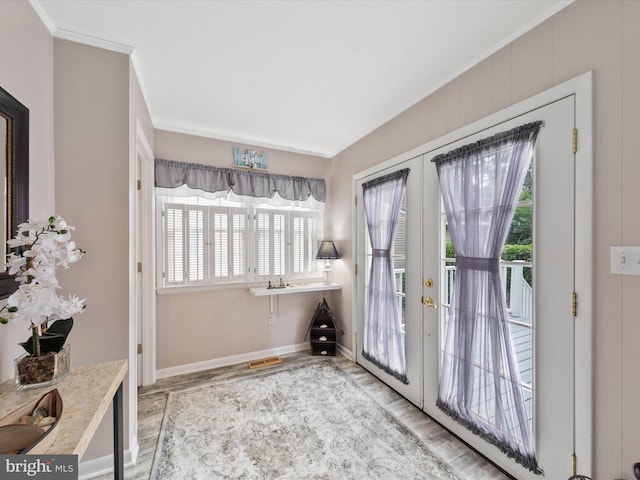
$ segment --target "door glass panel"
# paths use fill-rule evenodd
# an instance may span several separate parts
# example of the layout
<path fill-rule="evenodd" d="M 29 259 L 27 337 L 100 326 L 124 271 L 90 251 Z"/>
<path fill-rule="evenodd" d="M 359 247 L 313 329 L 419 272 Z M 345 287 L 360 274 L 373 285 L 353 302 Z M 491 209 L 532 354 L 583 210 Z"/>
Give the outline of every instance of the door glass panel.
<path fill-rule="evenodd" d="M 510 230 L 501 257 L 501 274 L 509 315 L 509 322 L 518 363 L 518 368 L 529 420 L 533 423 L 533 323 L 534 319 L 533 304 L 534 295 L 533 282 L 533 245 L 534 237 L 533 233 L 534 177 L 534 161 L 529 166 L 519 197 L 519 203 L 515 210 Z"/>
<path fill-rule="evenodd" d="M 406 191 L 403 195 L 398 219 L 391 249 L 391 256 L 395 282 L 397 306 L 401 321 L 402 342 L 406 344 L 406 271 L 407 263 L 406 259 L 407 249 L 407 196 Z M 372 248 L 368 232 L 365 229 L 366 241 L 366 252 L 365 293 L 365 297 L 367 295 L 370 277 L 372 258 Z"/>
<path fill-rule="evenodd" d="M 518 364 L 518 369 L 529 421 L 533 432 L 533 351 L 533 321 L 534 317 L 533 308 L 534 300 L 533 283 L 533 200 L 534 162 L 530 162 L 525 180 L 521 189 L 517 205 L 504 249 L 501 256 L 500 269 L 503 290 L 507 303 L 511 333 Z M 442 230 L 444 234 L 444 250 L 441 261 L 443 273 L 442 309 L 440 339 L 440 351 L 442 356 L 454 285 L 456 255 L 451 241 L 445 212 L 443 207 L 441 213 Z"/>

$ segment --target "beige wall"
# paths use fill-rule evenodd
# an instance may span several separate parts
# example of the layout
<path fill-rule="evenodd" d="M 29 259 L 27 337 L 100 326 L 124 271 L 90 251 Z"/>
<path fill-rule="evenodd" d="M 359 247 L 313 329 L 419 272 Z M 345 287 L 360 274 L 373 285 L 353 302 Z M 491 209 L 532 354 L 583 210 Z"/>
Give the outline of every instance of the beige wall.
<path fill-rule="evenodd" d="M 275 325 L 268 325 L 269 297 L 253 297 L 246 287 L 193 293 L 165 294 L 157 295 L 157 367 L 161 369 L 302 343 L 305 332 L 314 310 L 321 298 L 321 293 L 305 293 L 280 296 Z M 266 152 L 270 173 L 323 178 L 328 160 L 316 157 L 187 135 L 157 130 L 155 134 L 155 158 L 228 167 L 232 164 L 234 146 Z"/>
<path fill-rule="evenodd" d="M 54 209 L 53 89 L 53 41 L 49 33 L 28 3 L 20 0 L 0 1 L 0 86 L 6 90 L 29 109 L 30 119 L 29 139 L 30 159 L 30 215 L 34 217 Z M 14 376 L 13 359 L 24 351 L 16 344 L 28 335 L 26 324 L 11 324 L 0 327 L 0 382 Z"/>
<path fill-rule="evenodd" d="M 55 113 L 55 190 L 57 211 L 76 227 L 74 239 L 87 253 L 81 261 L 58 275 L 64 292 L 73 292 L 88 301 L 86 311 L 77 317 L 70 338 L 72 349 L 72 366 L 76 366 L 128 358 L 129 320 L 129 87 L 129 56 L 67 41 L 56 39 L 54 43 L 55 67 L 54 71 Z M 108 414 L 83 459 L 87 460 L 112 453 L 111 419 Z M 125 379 L 125 416 L 126 420 L 129 390 Z"/>
<path fill-rule="evenodd" d="M 640 367 L 640 277 L 610 275 L 609 249 L 611 245 L 640 245 L 640 188 L 640 47 L 640 1 L 583 1 L 579 0 L 462 75 L 352 146 L 332 160 L 329 176 L 332 182 L 332 234 L 346 258 L 340 270 L 336 269 L 336 278 L 344 283 L 339 310 L 344 319 L 351 319 L 352 288 L 351 217 L 351 175 L 438 137 L 587 71 L 594 70 L 595 286 L 594 294 L 595 310 L 595 398 L 595 464 L 594 479 L 631 478 L 631 465 L 640 459 L 640 378 L 638 374 Z M 352 336 L 344 336 L 345 341 L 350 342 Z"/>

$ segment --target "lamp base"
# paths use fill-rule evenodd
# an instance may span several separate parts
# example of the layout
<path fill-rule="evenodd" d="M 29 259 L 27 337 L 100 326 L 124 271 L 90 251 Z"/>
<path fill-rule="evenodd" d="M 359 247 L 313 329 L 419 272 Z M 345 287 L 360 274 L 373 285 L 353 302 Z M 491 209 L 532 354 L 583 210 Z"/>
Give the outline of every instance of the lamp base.
<path fill-rule="evenodd" d="M 327 284 L 331 284 L 333 279 L 333 274 L 331 265 L 328 259 L 325 261 L 324 270 L 324 283 Z"/>

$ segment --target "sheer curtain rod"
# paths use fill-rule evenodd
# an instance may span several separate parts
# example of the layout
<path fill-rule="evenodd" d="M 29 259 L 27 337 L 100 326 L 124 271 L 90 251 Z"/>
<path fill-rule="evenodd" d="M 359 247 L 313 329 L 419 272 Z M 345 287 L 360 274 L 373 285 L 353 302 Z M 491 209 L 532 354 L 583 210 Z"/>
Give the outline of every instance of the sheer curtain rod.
<path fill-rule="evenodd" d="M 464 152 L 471 152 L 485 148 L 491 147 L 501 142 L 537 131 L 537 129 L 544 127 L 545 125 L 543 121 L 537 121 L 531 123 L 525 124 L 507 131 L 501 132 L 494 135 L 463 146 L 450 151 L 446 153 L 435 156 L 431 161 L 436 163 L 452 159 L 452 158 Z"/>

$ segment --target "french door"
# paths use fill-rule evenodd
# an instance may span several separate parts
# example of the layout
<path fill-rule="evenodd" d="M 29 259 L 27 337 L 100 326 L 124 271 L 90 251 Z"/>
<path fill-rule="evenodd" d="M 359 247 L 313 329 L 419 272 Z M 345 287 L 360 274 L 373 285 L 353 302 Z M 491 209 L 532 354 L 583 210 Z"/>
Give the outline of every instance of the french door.
<path fill-rule="evenodd" d="M 590 348 L 589 326 L 591 319 L 588 304 L 577 336 L 575 314 L 570 307 L 577 283 L 590 289 L 590 283 L 576 278 L 576 245 L 580 252 L 590 252 L 591 243 L 575 233 L 583 228 L 576 219 L 576 204 L 582 218 L 590 222 L 590 207 L 582 200 L 576 201 L 576 182 L 588 187 L 590 167 L 581 166 L 583 174 L 576 175 L 576 159 L 571 140 L 576 120 L 576 95 L 567 94 L 531 104 L 510 115 L 493 115 L 489 123 L 478 122 L 476 131 L 465 130 L 456 138 L 453 133 L 440 141 L 432 142 L 406 160 L 385 163 L 380 170 L 371 169 L 355 179 L 356 194 L 355 259 L 358 270 L 355 283 L 356 361 L 422 409 L 485 456 L 518 479 L 529 480 L 542 478 L 525 469 L 490 444 L 453 420 L 436 407 L 440 368 L 455 261 L 447 256 L 447 225 L 441 202 L 436 169 L 431 160 L 436 155 L 533 121 L 543 121 L 528 179 L 531 195 L 521 197 L 523 207 L 531 207 L 531 261 L 502 262 L 503 280 L 509 299 L 511 333 L 517 355 L 522 387 L 535 443 L 537 461 L 546 478 L 569 478 L 574 451 L 580 450 L 578 473 L 589 475 L 591 469 L 590 424 L 590 400 L 583 401 L 579 396 L 590 396 L 590 366 L 576 363 L 576 341 L 583 348 Z M 362 357 L 362 339 L 371 249 L 368 240 L 361 198 L 363 183 L 403 168 L 409 168 L 402 224 L 396 234 L 394 253 L 398 307 L 402 311 L 405 333 L 408 384 L 404 384 Z M 590 272 L 581 259 L 580 271 Z M 578 192 L 580 198 L 591 198 L 589 194 Z M 586 440 L 576 431 L 588 433 Z M 525 277 L 519 284 L 516 278 Z"/>
<path fill-rule="evenodd" d="M 436 407 L 440 362 L 446 329 L 449 302 L 456 263 L 445 250 L 447 225 L 437 192 L 436 168 L 430 161 L 435 156 L 527 123 L 542 120 L 544 124 L 538 136 L 536 154 L 530 167 L 531 199 L 522 203 L 532 207 L 532 262 L 502 262 L 502 279 L 510 307 L 510 329 L 519 367 L 521 383 L 536 447 L 536 457 L 547 478 L 567 478 L 571 473 L 569 468 L 574 447 L 574 319 L 570 307 L 574 284 L 574 213 L 575 209 L 574 156 L 571 143 L 571 133 L 574 127 L 574 97 L 570 96 L 424 154 L 424 191 L 423 216 L 423 245 L 424 277 L 433 279 L 433 287 L 423 286 L 423 296 L 433 298 L 439 309 L 424 307 L 424 411 L 442 423 L 472 446 L 519 479 L 526 480 L 540 477 L 524 469 L 481 438 L 455 422 Z M 521 299 L 528 296 L 530 301 Z"/>

